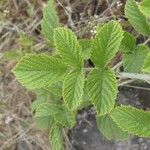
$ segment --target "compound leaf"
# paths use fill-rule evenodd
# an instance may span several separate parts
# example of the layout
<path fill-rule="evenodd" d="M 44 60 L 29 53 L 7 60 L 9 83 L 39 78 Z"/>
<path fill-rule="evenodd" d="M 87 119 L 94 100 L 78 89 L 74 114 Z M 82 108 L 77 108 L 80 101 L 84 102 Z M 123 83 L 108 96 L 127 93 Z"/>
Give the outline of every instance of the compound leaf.
<path fill-rule="evenodd" d="M 112 111 L 110 115 L 114 121 L 119 127 L 125 131 L 126 131 L 135 135 L 143 137 L 150 137 L 150 112 L 143 111 L 132 107 L 130 106 L 119 106 L 121 107 L 117 107 L 113 110 Z"/>
<path fill-rule="evenodd" d="M 44 87 L 51 84 L 55 82 L 63 79 L 65 73 L 67 68 L 64 65 L 60 59 L 53 58 L 46 55 L 42 55 L 30 54 L 31 55 L 27 55 L 22 58 L 13 71 L 16 76 L 16 77 L 20 83 L 30 89 L 38 89 L 42 87 Z"/>
<path fill-rule="evenodd" d="M 141 72 L 143 64 L 144 64 L 144 61 L 148 53 L 149 49 L 147 46 L 142 45 L 138 45 L 132 52 L 126 53 L 123 55 L 123 63 L 124 69 L 126 72 L 137 73 Z"/>
<path fill-rule="evenodd" d="M 145 60 L 142 71 L 145 72 L 150 73 L 150 53 L 149 53 Z"/>
<path fill-rule="evenodd" d="M 121 43 L 120 47 L 121 49 L 124 53 L 133 52 L 133 51 L 136 47 L 136 38 L 131 34 L 125 31 L 123 35 L 124 35 L 124 37 Z"/>
<path fill-rule="evenodd" d="M 63 126 L 68 127 L 66 128 L 70 128 L 74 127 L 75 123 L 76 123 L 75 116 L 75 115 L 65 108 L 61 109 L 60 109 L 58 113 L 54 116 L 55 121 L 56 121 L 62 125 Z"/>
<path fill-rule="evenodd" d="M 53 42 L 54 29 L 58 27 L 59 25 L 59 19 L 57 13 L 55 9 L 54 0 L 49 0 L 43 11 L 43 18 L 41 24 L 43 34 L 48 41 L 52 46 L 54 45 Z"/>
<path fill-rule="evenodd" d="M 117 89 L 117 81 L 114 73 L 108 68 L 106 69 L 95 69 L 92 71 L 90 73 L 87 79 L 87 87 L 89 96 L 96 108 L 98 115 L 103 115 L 110 112 L 114 107 L 115 101 L 117 94 L 118 90 Z"/>
<path fill-rule="evenodd" d="M 109 140 L 116 140 L 114 139 L 119 140 L 124 140 L 128 138 L 128 133 L 123 131 L 112 119 L 108 113 L 107 115 L 99 117 L 97 117 L 97 123 L 100 130 L 105 137 Z"/>
<path fill-rule="evenodd" d="M 139 9 L 137 4 L 136 4 L 135 0 L 127 0 L 127 2 L 125 6 L 125 14 L 131 24 L 135 29 L 136 30 L 141 34 L 146 35 L 150 35 L 150 25 L 148 23 L 146 18 Z"/>
<path fill-rule="evenodd" d="M 75 35 L 70 29 L 64 28 L 57 28 L 56 30 L 55 28 L 54 36 L 54 40 L 56 48 L 62 57 L 64 61 L 67 64 L 73 67 L 76 67 L 81 68 L 83 66 L 83 62 L 82 51 L 78 41 L 77 42 L 77 37 Z"/>
<path fill-rule="evenodd" d="M 97 67 L 105 67 L 109 62 L 115 55 L 118 50 L 122 40 L 123 36 L 123 32 L 120 25 L 116 22 L 115 21 L 111 21 L 103 26 L 100 30 L 96 36 L 96 37 L 93 41 L 92 47 L 91 58 L 94 63 Z"/>
<path fill-rule="evenodd" d="M 55 122 L 54 122 L 51 128 L 49 135 L 49 139 L 51 143 L 51 145 L 53 150 L 64 150 L 63 142 L 62 127 L 62 126 Z"/>
<path fill-rule="evenodd" d="M 150 0 L 144 0 L 139 4 L 139 8 L 142 13 L 146 16 L 149 17 L 150 15 Z"/>
<path fill-rule="evenodd" d="M 84 81 L 84 75 L 83 70 L 78 70 L 77 69 L 70 71 L 66 76 L 64 81 L 63 90 L 63 95 L 64 101 L 68 109 L 73 110 L 77 109 L 80 105 L 82 102 L 83 95 Z"/>

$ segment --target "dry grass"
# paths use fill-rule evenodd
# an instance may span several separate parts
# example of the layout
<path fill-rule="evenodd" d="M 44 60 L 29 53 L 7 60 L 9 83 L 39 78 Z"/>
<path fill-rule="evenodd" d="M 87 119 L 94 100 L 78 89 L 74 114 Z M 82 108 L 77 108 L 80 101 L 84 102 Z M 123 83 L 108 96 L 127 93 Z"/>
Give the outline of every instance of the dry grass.
<path fill-rule="evenodd" d="M 35 41 L 34 48 L 38 48 L 39 51 L 48 50 L 48 48 L 40 32 L 40 21 L 42 17 L 42 8 L 45 1 L 39 0 L 1 0 L 0 3 L 0 150 L 41 150 L 48 150 L 50 146 L 48 140 L 48 136 L 46 132 L 39 131 L 36 127 L 30 109 L 31 102 L 35 99 L 35 95 L 25 89 L 16 81 L 14 76 L 11 72 L 11 70 L 17 62 L 13 60 L 9 61 L 3 58 L 2 53 L 9 50 L 15 49 L 19 47 L 18 38 L 19 31 L 23 31 L 27 34 L 32 36 Z M 118 20 L 122 18 L 121 11 L 121 6 L 117 5 L 116 2 L 110 3 L 105 0 L 98 1 L 88 0 L 56 0 L 59 14 L 61 22 L 75 31 L 79 37 L 90 38 L 94 35 L 93 27 L 94 27 L 99 23 L 103 23 L 113 18 L 117 18 Z"/>

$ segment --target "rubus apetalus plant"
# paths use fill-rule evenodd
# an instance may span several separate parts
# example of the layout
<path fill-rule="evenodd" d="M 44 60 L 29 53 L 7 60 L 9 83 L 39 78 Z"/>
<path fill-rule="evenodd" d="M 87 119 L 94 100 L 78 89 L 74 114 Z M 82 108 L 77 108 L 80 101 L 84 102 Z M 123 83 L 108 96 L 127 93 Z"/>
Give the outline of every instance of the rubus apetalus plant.
<path fill-rule="evenodd" d="M 118 84 L 118 81 L 130 78 L 136 80 L 140 79 L 150 83 L 150 53 L 149 49 L 146 45 L 146 42 L 138 45 L 136 43 L 136 38 L 131 34 L 122 30 L 121 25 L 115 21 L 111 21 L 105 24 L 100 28 L 97 29 L 97 33 L 94 39 L 87 40 L 79 39 L 78 41 L 76 35 L 69 29 L 64 27 L 60 27 L 60 23 L 53 4 L 53 0 L 49 0 L 48 4 L 44 9 L 42 24 L 42 31 L 48 42 L 55 51 L 54 55 L 50 56 L 43 54 L 28 54 L 21 59 L 13 71 L 16 77 L 21 84 L 29 89 L 34 89 L 37 94 L 37 100 L 34 101 L 32 105 L 32 111 L 35 112 L 35 119 L 39 128 L 50 129 L 50 134 L 51 144 L 54 150 L 64 150 L 62 134 L 63 128 L 73 128 L 76 123 L 76 119 L 77 111 L 89 105 L 94 105 L 97 115 L 96 115 L 98 127 L 105 137 L 110 140 L 112 139 L 123 140 L 129 137 L 129 135 L 135 135 L 143 137 L 150 137 L 150 112 L 137 109 L 131 106 L 127 106 L 123 105 L 119 106 L 116 101 L 118 90 L 118 86 L 122 85 L 124 82 Z M 149 11 L 144 11 L 144 6 L 136 3 L 134 0 L 128 0 L 125 7 L 125 14 L 131 24 L 137 32 L 149 38 L 150 34 L 150 26 L 147 15 Z M 120 72 L 117 68 L 118 64 L 114 67 L 111 66 L 111 61 L 115 56 L 119 49 L 120 49 L 123 54 L 123 61 L 124 72 Z M 89 58 L 95 66 L 87 69 L 84 64 Z"/>

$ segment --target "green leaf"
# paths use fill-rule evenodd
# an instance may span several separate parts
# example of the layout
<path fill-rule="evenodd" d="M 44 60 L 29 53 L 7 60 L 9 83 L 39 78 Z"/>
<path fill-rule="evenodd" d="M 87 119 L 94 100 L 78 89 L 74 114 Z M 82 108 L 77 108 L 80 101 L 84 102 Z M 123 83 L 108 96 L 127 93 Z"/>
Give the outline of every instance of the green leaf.
<path fill-rule="evenodd" d="M 31 106 L 31 110 L 32 112 L 36 111 L 36 110 L 40 105 L 49 101 L 50 101 L 51 97 L 50 93 L 43 89 L 40 89 L 32 91 L 36 93 L 36 97 L 37 97 L 35 101 L 32 102 Z"/>
<path fill-rule="evenodd" d="M 59 27 L 59 19 L 57 13 L 55 9 L 54 0 L 49 0 L 46 6 L 43 11 L 43 18 L 41 24 L 42 29 L 42 33 L 43 33 L 45 37 L 51 45 L 52 46 L 54 45 L 53 41 L 54 29 L 58 27 Z"/>
<path fill-rule="evenodd" d="M 96 36 L 96 37 L 93 41 L 92 47 L 91 58 L 94 63 L 97 67 L 105 67 L 109 62 L 115 55 L 118 50 L 122 40 L 123 36 L 123 32 L 120 25 L 116 22 L 115 21 L 111 21 L 103 26 L 100 30 Z"/>
<path fill-rule="evenodd" d="M 150 15 L 150 0 L 144 0 L 138 5 L 140 10 L 145 16 L 149 17 Z"/>
<path fill-rule="evenodd" d="M 69 110 L 75 110 L 79 107 L 82 102 L 83 95 L 84 81 L 84 75 L 83 70 L 75 70 L 77 69 L 70 71 L 66 76 L 64 81 L 63 90 L 63 95 L 64 101 L 66 105 Z"/>
<path fill-rule="evenodd" d="M 17 61 L 24 55 L 22 51 L 19 49 L 14 49 L 16 50 L 8 51 L 4 52 L 3 55 L 5 59 L 12 60 L 17 60 Z"/>
<path fill-rule="evenodd" d="M 38 89 L 49 85 L 60 80 L 62 80 L 66 72 L 66 68 L 60 59 L 53 58 L 46 55 L 42 55 L 30 54 L 31 55 L 27 55 L 22 58 L 13 71 L 16 76 L 16 77 L 20 83 L 30 89 Z"/>
<path fill-rule="evenodd" d="M 56 48 L 62 57 L 64 62 L 68 65 L 69 65 L 73 67 L 78 68 L 76 67 L 81 68 L 83 65 L 83 60 L 82 51 L 78 41 L 77 42 L 77 38 L 74 33 L 70 30 L 66 28 L 57 28 L 56 30 L 55 28 L 54 36 L 54 40 Z"/>
<path fill-rule="evenodd" d="M 51 93 L 52 93 L 57 96 L 60 97 L 62 96 L 62 83 L 61 82 L 57 82 L 55 83 L 50 85 L 44 88 Z"/>
<path fill-rule="evenodd" d="M 32 102 L 31 107 L 31 111 L 33 112 L 37 110 L 35 109 L 39 109 L 37 108 L 41 106 L 40 105 L 45 103 L 47 101 L 39 100 L 34 100 L 36 101 Z"/>
<path fill-rule="evenodd" d="M 143 111 L 130 106 L 122 106 L 120 107 L 116 107 L 110 114 L 112 118 L 121 129 L 128 132 L 141 137 L 150 137 L 150 112 Z"/>
<path fill-rule="evenodd" d="M 125 6 L 125 14 L 126 16 L 129 20 L 131 24 L 135 29 L 136 30 L 141 34 L 146 35 L 150 35 L 150 25 L 148 23 L 146 18 L 139 9 L 137 4 L 136 4 L 135 0 L 127 0 L 127 2 Z"/>
<path fill-rule="evenodd" d="M 136 38 L 131 34 L 125 31 L 124 33 L 124 37 L 122 41 L 120 46 L 121 50 L 125 53 L 132 52 L 135 50 L 136 46 Z"/>
<path fill-rule="evenodd" d="M 45 117 L 35 117 L 35 119 L 34 117 L 37 128 L 45 130 L 49 129 L 53 121 L 53 118 L 52 118 L 48 116 L 43 116 Z"/>
<path fill-rule="evenodd" d="M 62 127 L 62 126 L 55 122 L 54 122 L 51 128 L 49 135 L 50 143 L 51 141 L 52 150 L 64 150 L 63 142 Z"/>
<path fill-rule="evenodd" d="M 50 92 L 49 92 L 44 89 L 37 89 L 35 90 L 31 90 L 36 94 L 37 100 L 41 100 L 46 102 L 50 100 L 51 96 Z"/>
<path fill-rule="evenodd" d="M 92 47 L 91 49 L 92 44 L 92 40 L 88 39 L 83 39 L 79 41 L 80 44 L 82 48 L 83 58 L 88 59 L 89 59 L 91 54 L 91 51 Z"/>
<path fill-rule="evenodd" d="M 53 117 L 57 112 L 58 114 L 58 112 L 61 107 L 58 105 L 52 104 L 44 103 L 38 107 L 36 111 L 35 117 L 51 117 L 52 116 Z"/>
<path fill-rule="evenodd" d="M 76 116 L 64 107 L 63 108 L 58 111 L 58 112 L 54 117 L 55 121 L 56 121 L 61 124 L 61 125 L 66 127 L 69 128 L 73 128 L 76 122 L 75 117 Z"/>
<path fill-rule="evenodd" d="M 33 38 L 29 36 L 22 32 L 19 34 L 19 44 L 23 47 L 28 47 L 33 45 L 34 43 L 34 42 Z"/>
<path fill-rule="evenodd" d="M 148 53 L 149 49 L 147 46 L 142 45 L 138 45 L 135 49 L 128 53 L 125 53 L 123 56 L 123 64 L 125 72 L 138 73 L 140 73 L 143 65 L 144 63 L 144 61 Z"/>
<path fill-rule="evenodd" d="M 97 123 L 100 130 L 105 137 L 109 140 L 123 140 L 127 139 L 129 135 L 127 134 L 129 133 L 125 132 L 118 126 L 117 125 L 112 119 L 110 116 L 110 115 L 107 114 L 107 115 L 99 117 L 97 117 Z"/>
<path fill-rule="evenodd" d="M 108 113 L 114 108 L 115 100 L 116 99 L 118 90 L 117 89 L 117 81 L 114 73 L 108 68 L 104 69 L 95 69 L 92 71 L 90 73 L 87 79 L 87 87 L 89 96 L 93 103 L 96 108 L 98 115 L 104 115 Z"/>
<path fill-rule="evenodd" d="M 142 71 L 145 72 L 150 73 L 150 53 L 149 53 L 145 60 Z"/>

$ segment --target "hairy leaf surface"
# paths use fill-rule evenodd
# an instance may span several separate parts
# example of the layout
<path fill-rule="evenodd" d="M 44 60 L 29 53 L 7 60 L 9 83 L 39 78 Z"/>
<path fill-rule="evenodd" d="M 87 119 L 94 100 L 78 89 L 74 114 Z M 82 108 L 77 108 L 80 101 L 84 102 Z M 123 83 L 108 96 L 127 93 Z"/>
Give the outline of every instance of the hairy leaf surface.
<path fill-rule="evenodd" d="M 84 75 L 83 70 L 79 70 L 75 69 L 76 70 L 73 70 L 66 75 L 64 82 L 63 91 L 63 95 L 64 101 L 69 110 L 74 110 L 78 108 L 82 102 L 83 95 L 84 81 Z"/>
<path fill-rule="evenodd" d="M 122 130 L 112 119 L 108 113 L 107 115 L 99 117 L 97 117 L 97 123 L 100 130 L 105 137 L 109 140 L 116 140 L 114 139 L 119 140 L 124 140 L 128 138 L 128 133 Z"/>
<path fill-rule="evenodd" d="M 16 76 L 16 77 L 20 83 L 30 89 L 38 89 L 42 87 L 44 87 L 53 83 L 57 81 L 62 80 L 66 72 L 66 68 L 60 59 L 53 58 L 46 55 L 42 55 L 30 54 L 31 55 L 27 55 L 22 58 L 13 71 Z"/>
<path fill-rule="evenodd" d="M 150 137 L 150 112 L 143 111 L 132 107 L 130 106 L 122 106 L 120 107 L 116 107 L 110 114 L 112 118 L 120 128 L 128 132 L 138 136 L 145 137 Z"/>
<path fill-rule="evenodd" d="M 127 2 L 125 8 L 125 14 L 126 16 L 129 20 L 131 24 L 135 29 L 136 30 L 141 34 L 146 35 L 150 35 L 150 23 L 149 25 L 146 18 L 142 13 L 141 11 L 140 13 L 140 11 L 137 4 L 136 4 L 135 0 L 127 0 Z"/>
<path fill-rule="evenodd" d="M 149 48 L 146 46 L 142 45 L 138 45 L 132 52 L 126 53 L 124 54 L 123 59 L 123 63 L 124 69 L 126 72 L 137 73 L 141 72 L 142 71 L 142 67 L 144 63 L 144 61 L 148 53 Z"/>
<path fill-rule="evenodd" d="M 114 73 L 109 69 L 104 69 L 106 70 L 100 69 L 93 69 L 95 70 L 91 71 L 88 77 L 87 82 L 87 87 L 89 96 L 96 108 L 96 110 L 98 113 L 98 115 L 103 115 L 111 111 L 114 107 L 115 101 L 117 94 L 118 90 L 117 89 L 117 81 Z"/>
<path fill-rule="evenodd" d="M 59 19 L 57 13 L 55 9 L 54 0 L 49 0 L 46 6 L 43 11 L 43 18 L 41 23 L 42 31 L 45 37 L 52 46 L 54 45 L 53 42 L 54 29 L 58 27 L 59 25 Z"/>
<path fill-rule="evenodd" d="M 64 150 L 63 142 L 62 127 L 62 126 L 55 122 L 54 122 L 51 128 L 49 135 L 49 139 L 51 143 L 52 147 L 53 150 Z"/>
<path fill-rule="evenodd" d="M 54 33 L 54 40 L 56 48 L 62 57 L 64 62 L 70 66 L 75 67 L 81 68 L 83 65 L 83 61 L 82 50 L 80 46 L 76 36 L 70 29 L 64 28 L 57 28 Z"/>
<path fill-rule="evenodd" d="M 123 38 L 123 32 L 120 25 L 116 22 L 115 21 L 111 21 L 103 26 L 100 30 L 96 36 L 96 37 L 93 41 L 92 47 L 91 58 L 94 63 L 97 67 L 105 67 L 109 62 L 115 55 L 118 50 L 120 45 Z"/>

